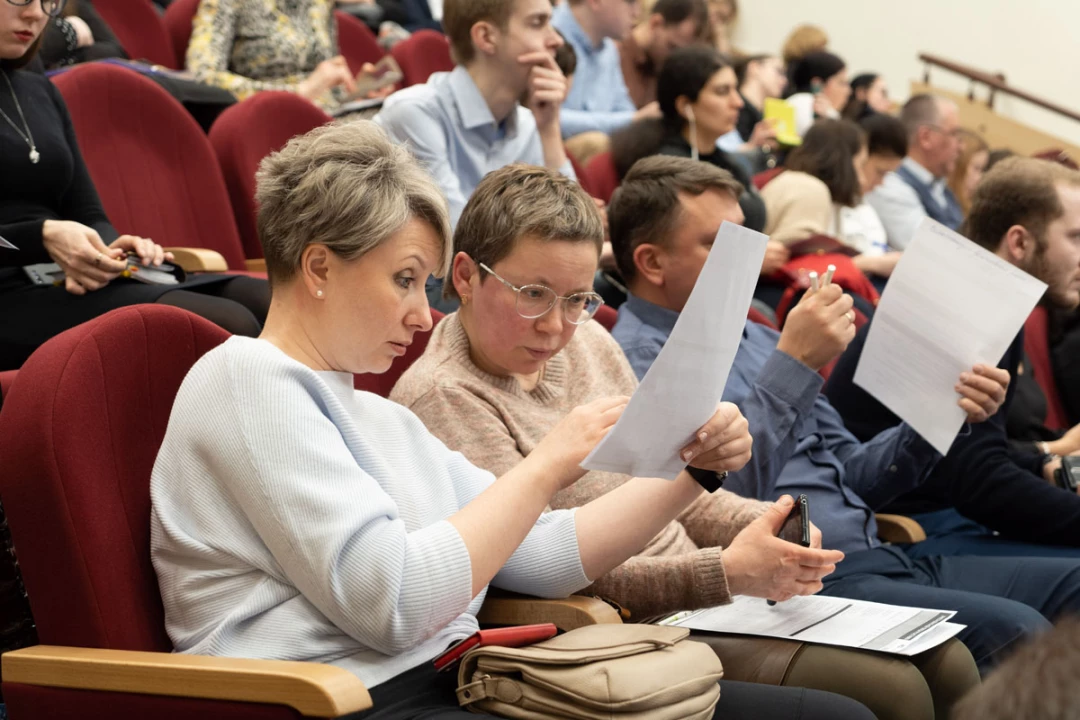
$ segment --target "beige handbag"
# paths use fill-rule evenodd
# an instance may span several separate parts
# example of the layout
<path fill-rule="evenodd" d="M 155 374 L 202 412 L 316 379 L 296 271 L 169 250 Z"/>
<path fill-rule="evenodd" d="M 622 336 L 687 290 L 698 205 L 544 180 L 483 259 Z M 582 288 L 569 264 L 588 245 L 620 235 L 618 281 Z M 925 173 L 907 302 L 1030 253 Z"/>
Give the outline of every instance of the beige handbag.
<path fill-rule="evenodd" d="M 711 718 L 720 695 L 718 680 L 724 675 L 721 663 L 709 645 L 687 640 L 690 631 L 684 628 L 638 624 L 602 624 L 583 627 L 531 646 L 518 648 L 491 646 L 475 648 L 464 655 L 459 669 L 457 694 L 460 705 L 474 712 L 491 714 L 514 720 L 543 720 L 567 718 L 586 720 L 666 720 Z"/>

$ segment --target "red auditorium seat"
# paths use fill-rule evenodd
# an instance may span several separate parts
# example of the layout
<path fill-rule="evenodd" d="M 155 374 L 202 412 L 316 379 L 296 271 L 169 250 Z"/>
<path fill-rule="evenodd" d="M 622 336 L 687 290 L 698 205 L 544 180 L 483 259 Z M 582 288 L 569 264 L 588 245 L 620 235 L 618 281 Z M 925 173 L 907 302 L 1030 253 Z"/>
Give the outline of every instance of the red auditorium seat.
<path fill-rule="evenodd" d="M 69 109 L 82 154 L 109 218 L 120 232 L 140 234 L 167 248 L 200 248 L 219 252 L 230 271 L 244 271 L 247 266 L 221 171 L 206 135 L 178 101 L 152 81 L 131 70 L 107 64 L 85 64 L 53 78 Z"/>
<path fill-rule="evenodd" d="M 609 331 L 612 331 L 618 319 L 618 311 L 607 305 L 601 305 L 593 318 Z"/>
<path fill-rule="evenodd" d="M 186 54 L 192 32 L 192 22 L 200 4 L 200 0 L 173 0 L 166 9 L 163 20 L 175 52 L 177 67 L 182 68 L 186 67 Z"/>
<path fill-rule="evenodd" d="M 9 371 L 0 372 L 0 398 L 6 397 L 9 392 L 17 374 L 18 370 L 11 370 Z"/>
<path fill-rule="evenodd" d="M 610 203 L 613 194 L 620 184 L 620 180 L 610 152 L 605 152 L 597 155 L 588 162 L 585 169 L 587 174 L 590 194 L 602 200 L 606 203 Z"/>
<path fill-rule="evenodd" d="M 209 138 L 222 171 L 246 258 L 263 258 L 263 251 L 256 229 L 255 174 L 262 159 L 283 146 L 290 139 L 331 121 L 330 117 L 317 107 L 305 99 L 289 92 L 262 92 L 224 111 L 211 128 Z"/>
<path fill-rule="evenodd" d="M 162 606 L 150 555 L 150 474 L 179 385 L 194 362 L 229 336 L 221 328 L 181 310 L 154 304 L 119 309 L 60 335 L 42 346 L 24 365 L 0 416 L 0 454 L 4 459 L 0 490 L 42 645 L 5 654 L 3 691 L 10 716 L 48 720 L 59 718 L 153 717 L 159 720 L 199 717 L 261 719 L 340 715 L 368 707 L 370 701 L 358 678 L 331 666 L 174 655 L 165 631 Z M 343 684 L 342 704 L 332 712 L 332 696 L 313 706 L 287 700 L 299 688 L 316 693 L 330 683 Z M 111 688 L 101 682 L 110 673 L 115 681 Z M 48 688 L 47 675 L 59 684 Z"/>
<path fill-rule="evenodd" d="M 364 374 L 356 375 L 354 379 L 354 388 L 369 392 L 388 398 L 394 386 L 401 376 L 423 353 L 430 339 L 431 332 L 425 333 L 416 333 L 405 355 L 395 361 L 387 372 L 380 374 Z M 442 312 L 432 309 L 433 328 L 446 316 Z"/>
<path fill-rule="evenodd" d="M 132 59 L 149 61 L 154 64 L 173 69 L 184 67 L 177 64 L 177 56 L 165 25 L 152 4 L 147 0 L 94 0 L 93 5 L 116 35 L 122 47 Z"/>
<path fill-rule="evenodd" d="M 1038 306 L 1032 313 L 1024 325 L 1024 350 L 1030 363 L 1030 369 L 1047 399 L 1048 412 L 1044 423 L 1047 428 L 1058 430 L 1065 430 L 1069 428 L 1068 417 L 1058 391 L 1051 361 L 1048 333 L 1048 313 L 1046 307 Z"/>
<path fill-rule="evenodd" d="M 402 87 L 425 83 L 433 73 L 453 70 L 454 63 L 451 57 L 449 43 L 445 36 L 434 30 L 424 29 L 416 32 L 407 39 L 393 46 L 391 53 L 401 68 L 404 77 Z"/>
<path fill-rule="evenodd" d="M 752 182 L 757 190 L 761 190 L 772 180 L 785 171 L 784 166 L 780 166 L 762 172 L 757 174 L 752 177 Z"/>
<path fill-rule="evenodd" d="M 377 63 L 385 54 L 372 30 L 362 21 L 353 16 L 341 11 L 335 11 L 338 28 L 338 38 L 339 50 L 346 60 L 351 71 L 354 75 L 360 72 L 364 63 Z"/>

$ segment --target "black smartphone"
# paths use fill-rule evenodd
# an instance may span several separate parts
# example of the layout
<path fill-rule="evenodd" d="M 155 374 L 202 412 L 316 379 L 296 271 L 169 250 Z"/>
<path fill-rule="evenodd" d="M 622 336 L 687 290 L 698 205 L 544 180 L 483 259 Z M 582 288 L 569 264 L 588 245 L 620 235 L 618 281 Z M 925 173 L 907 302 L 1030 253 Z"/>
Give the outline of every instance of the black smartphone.
<path fill-rule="evenodd" d="M 784 540 L 809 548 L 811 544 L 809 511 L 808 508 L 808 497 L 801 493 L 795 501 L 794 506 L 779 532 L 778 537 Z"/>

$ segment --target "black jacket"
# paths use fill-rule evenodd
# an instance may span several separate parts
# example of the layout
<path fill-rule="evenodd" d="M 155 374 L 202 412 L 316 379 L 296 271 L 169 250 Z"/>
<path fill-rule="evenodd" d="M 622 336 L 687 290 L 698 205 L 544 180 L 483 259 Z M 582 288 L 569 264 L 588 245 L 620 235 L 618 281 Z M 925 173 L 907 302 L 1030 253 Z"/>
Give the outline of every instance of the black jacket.
<path fill-rule="evenodd" d="M 971 426 L 970 432 L 958 437 L 950 450 L 921 487 L 895 501 L 885 512 L 912 513 L 933 511 L 953 507 L 965 516 L 1015 541 L 1080 547 L 1080 496 L 1048 484 L 1042 477 L 1042 456 L 1011 449 L 1006 438 L 1005 419 L 1015 391 L 1015 384 L 1010 384 L 1005 404 L 997 414 L 987 422 Z M 838 362 L 825 389 L 825 393 L 851 431 L 863 440 L 899 423 L 898 417 L 852 381 L 871 323 L 864 327 Z M 1014 377 L 1023 354 L 1023 332 L 1013 342 L 999 365 Z"/>

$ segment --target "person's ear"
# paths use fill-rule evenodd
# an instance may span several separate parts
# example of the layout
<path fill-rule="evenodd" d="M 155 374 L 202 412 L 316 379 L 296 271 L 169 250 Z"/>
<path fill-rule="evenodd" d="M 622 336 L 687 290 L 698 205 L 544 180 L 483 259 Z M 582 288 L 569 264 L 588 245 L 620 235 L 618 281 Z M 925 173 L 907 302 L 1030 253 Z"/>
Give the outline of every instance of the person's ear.
<path fill-rule="evenodd" d="M 662 15 L 658 13 L 651 13 L 649 16 L 647 21 L 651 32 L 654 34 L 660 30 L 665 26 L 665 21 Z"/>
<path fill-rule="evenodd" d="M 306 246 L 301 256 L 300 273 L 305 286 L 310 294 L 319 298 L 324 298 L 329 290 L 332 258 L 332 254 L 324 244 L 314 243 Z"/>
<path fill-rule="evenodd" d="M 648 243 L 643 243 L 635 248 L 633 252 L 633 259 L 637 275 L 656 287 L 661 287 L 665 286 L 664 261 L 664 252 L 659 246 Z"/>
<path fill-rule="evenodd" d="M 693 114 L 692 105 L 688 97 L 681 95 L 676 98 L 675 107 L 678 114 L 686 120 L 690 121 Z"/>
<path fill-rule="evenodd" d="M 459 297 L 463 298 L 475 294 L 475 288 L 479 283 L 479 269 L 476 263 L 464 252 L 458 252 L 453 259 L 450 279 Z"/>
<path fill-rule="evenodd" d="M 1036 240 L 1026 228 L 1021 225 L 1013 225 L 1007 230 L 1002 242 L 1006 250 L 1008 259 L 1015 264 L 1020 265 L 1032 257 L 1036 249 Z"/>
<path fill-rule="evenodd" d="M 481 21 L 474 24 L 470 31 L 470 37 L 477 54 L 488 56 L 492 56 L 496 53 L 501 35 L 498 28 L 495 24 L 485 21 Z"/>

